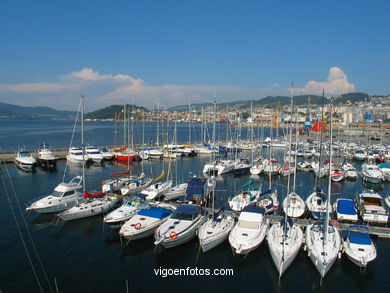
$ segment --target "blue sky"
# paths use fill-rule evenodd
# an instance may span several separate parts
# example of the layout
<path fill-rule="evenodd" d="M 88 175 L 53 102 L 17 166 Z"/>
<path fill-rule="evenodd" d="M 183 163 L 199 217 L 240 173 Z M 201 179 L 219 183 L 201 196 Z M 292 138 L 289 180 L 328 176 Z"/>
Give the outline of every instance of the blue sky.
<path fill-rule="evenodd" d="M 362 91 L 371 94 L 390 94 L 388 79 L 390 75 L 390 1 L 298 1 L 270 1 L 211 1 L 196 0 L 167 1 L 101 1 L 97 0 L 71 1 L 34 1 L 0 0 L 0 101 L 23 105 L 45 105 L 60 109 L 76 109 L 80 91 L 87 96 L 87 109 L 92 110 L 111 104 L 132 101 L 140 105 L 154 107 L 158 98 L 164 106 L 208 101 L 217 93 L 218 101 L 265 97 L 269 95 L 288 95 L 291 81 L 295 82 L 296 94 L 304 93 L 315 94 L 321 92 L 323 86 L 329 95 L 353 91 Z"/>

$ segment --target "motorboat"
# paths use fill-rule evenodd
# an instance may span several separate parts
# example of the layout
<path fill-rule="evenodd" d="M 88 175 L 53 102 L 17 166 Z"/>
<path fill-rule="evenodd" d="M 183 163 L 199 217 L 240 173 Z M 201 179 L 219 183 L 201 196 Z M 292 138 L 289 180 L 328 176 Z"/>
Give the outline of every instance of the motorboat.
<path fill-rule="evenodd" d="M 198 236 L 202 250 L 206 252 L 217 246 L 225 241 L 228 237 L 230 232 L 233 228 L 235 224 L 234 218 L 226 214 L 222 208 L 218 211 L 214 212 L 210 218 L 206 222 L 199 227 Z"/>
<path fill-rule="evenodd" d="M 301 247 L 303 240 L 304 235 L 302 229 L 296 224 L 288 217 L 286 217 L 276 222 L 268 229 L 267 238 L 268 245 L 272 258 L 277 269 L 279 273 L 279 277 L 281 277 L 285 271 L 290 265 L 293 261 L 297 255 Z"/>
<path fill-rule="evenodd" d="M 64 211 L 58 215 L 61 220 L 66 221 L 74 220 L 94 216 L 99 215 L 105 213 L 116 205 L 119 199 L 115 194 L 107 193 L 99 193 L 93 194 L 84 192 L 84 200 L 78 203 L 71 208 Z"/>
<path fill-rule="evenodd" d="M 197 231 L 200 226 L 204 221 L 204 217 L 202 208 L 198 205 L 181 204 L 170 216 L 167 221 L 162 224 L 157 230 L 155 236 L 155 245 L 161 245 L 166 248 L 171 248 L 180 245 L 189 241 L 195 238 Z"/>
<path fill-rule="evenodd" d="M 362 165 L 362 172 L 363 180 L 368 182 L 376 184 L 382 182 L 383 178 L 383 175 L 378 165 L 366 163 Z"/>
<path fill-rule="evenodd" d="M 217 161 L 207 164 L 206 163 L 203 169 L 203 173 L 207 174 L 212 173 L 210 174 L 222 175 L 233 171 L 235 167 L 235 164 L 233 160 L 217 160 Z"/>
<path fill-rule="evenodd" d="M 325 193 L 319 188 L 315 188 L 317 189 L 311 194 L 309 196 L 306 200 L 306 204 L 311 215 L 314 219 L 325 219 L 326 217 L 326 213 L 330 213 L 332 212 L 332 208 L 331 204 L 327 205 L 327 197 Z"/>
<path fill-rule="evenodd" d="M 36 164 L 37 163 L 35 158 L 27 151 L 18 151 L 14 160 L 15 163 L 20 169 L 28 171 L 32 171 Z"/>
<path fill-rule="evenodd" d="M 243 208 L 241 212 L 237 222 L 231 232 L 229 236 L 229 241 L 234 253 L 241 255 L 246 255 L 255 249 L 261 244 L 265 237 L 268 229 L 268 223 L 264 216 L 265 212 L 264 208 L 259 207 L 253 203 Z"/>
<path fill-rule="evenodd" d="M 155 183 L 144 189 L 141 193 L 146 195 L 146 199 L 149 200 L 153 200 L 157 199 L 162 196 L 172 188 L 173 181 L 172 180 L 168 180 L 164 182 L 159 182 Z"/>
<path fill-rule="evenodd" d="M 142 155 L 146 155 L 150 158 L 148 159 L 162 159 L 163 157 L 163 152 L 159 150 L 151 148 L 149 148 L 141 151 Z"/>
<path fill-rule="evenodd" d="M 388 210 L 385 206 L 384 200 L 381 195 L 372 191 L 364 191 L 357 195 L 355 199 L 355 203 L 358 211 L 360 215 L 364 222 L 377 223 L 381 223 L 386 224 L 388 220 L 389 214 Z"/>
<path fill-rule="evenodd" d="M 133 217 L 136 213 L 142 209 L 146 209 L 150 207 L 148 203 L 146 202 L 145 198 L 146 196 L 142 194 L 134 194 L 124 199 L 124 203 L 121 206 L 107 214 L 104 218 L 104 222 L 109 225 L 114 229 L 120 228 L 126 221 Z"/>
<path fill-rule="evenodd" d="M 66 157 L 67 161 L 71 162 L 72 163 L 82 164 L 87 162 L 89 159 L 88 155 L 85 153 L 83 155 L 83 150 L 80 148 L 75 147 L 71 147 L 70 146 L 69 151 Z"/>
<path fill-rule="evenodd" d="M 353 158 L 358 161 L 365 161 L 367 159 L 367 155 L 368 155 L 366 151 L 362 149 L 357 149 L 353 154 Z"/>
<path fill-rule="evenodd" d="M 354 205 L 354 203 L 352 199 L 340 198 L 338 198 L 335 203 L 335 207 L 334 208 L 336 215 L 337 220 L 340 221 L 346 221 L 357 222 L 358 220 L 358 214 Z"/>
<path fill-rule="evenodd" d="M 107 148 L 105 147 L 101 148 L 100 147 L 99 151 L 104 160 L 112 160 L 114 157 L 114 153 Z"/>
<path fill-rule="evenodd" d="M 48 145 L 44 144 L 43 144 L 38 151 L 38 156 L 37 160 L 41 167 L 48 168 L 55 168 L 56 166 L 57 157 L 53 154 L 53 153 L 48 147 Z"/>
<path fill-rule="evenodd" d="M 343 249 L 347 256 L 352 262 L 358 266 L 363 268 L 367 266 L 367 264 L 375 259 L 377 255 L 376 248 L 374 244 L 369 235 L 368 227 L 356 225 L 353 225 L 349 227 L 346 238 L 343 242 Z"/>
<path fill-rule="evenodd" d="M 313 171 L 313 167 L 311 162 L 307 161 L 304 160 L 304 161 L 297 163 L 297 169 L 301 171 Z"/>
<path fill-rule="evenodd" d="M 130 219 L 123 224 L 119 232 L 120 237 L 127 239 L 129 241 L 136 240 L 152 236 L 158 227 L 167 220 L 172 213 L 174 209 L 173 208 L 167 209 L 169 208 L 159 207 L 158 206 L 146 209 L 142 209 Z"/>
<path fill-rule="evenodd" d="M 339 232 L 336 227 L 327 224 L 323 222 L 316 222 L 316 223 L 308 225 L 306 229 L 306 246 L 308 255 L 312 261 L 322 278 L 323 278 L 333 265 L 337 258 L 341 248 L 341 238 Z"/>
<path fill-rule="evenodd" d="M 87 155 L 90 160 L 96 163 L 100 163 L 102 162 L 104 158 L 99 149 L 92 146 L 88 146 L 84 148 Z"/>
<path fill-rule="evenodd" d="M 182 183 L 175 186 L 165 194 L 165 199 L 168 200 L 173 200 L 185 195 L 186 191 L 188 187 L 188 183 Z"/>
<path fill-rule="evenodd" d="M 83 200 L 83 194 L 79 191 L 82 187 L 81 183 L 83 178 L 80 176 L 76 176 L 68 182 L 63 182 L 56 186 L 51 194 L 31 204 L 26 210 L 33 210 L 39 213 L 50 213 L 61 212 L 72 207 L 78 203 L 78 202 Z"/>
<path fill-rule="evenodd" d="M 282 205 L 284 213 L 286 213 L 288 217 L 293 218 L 298 218 L 304 216 L 307 210 L 305 202 L 294 190 L 293 192 L 289 193 L 284 199 Z"/>

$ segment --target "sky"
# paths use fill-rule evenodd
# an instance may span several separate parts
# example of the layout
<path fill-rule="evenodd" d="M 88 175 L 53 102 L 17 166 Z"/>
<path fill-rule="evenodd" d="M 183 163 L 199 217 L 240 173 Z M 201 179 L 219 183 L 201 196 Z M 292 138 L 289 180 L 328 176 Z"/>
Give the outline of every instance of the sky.
<path fill-rule="evenodd" d="M 294 83 L 294 94 L 321 94 L 323 87 L 327 96 L 357 91 L 372 94 L 389 94 L 390 60 L 390 1 L 332 0 L 321 1 L 305 0 L 242 0 L 238 1 L 200 0 L 111 0 L 60 0 L 0 0 L 0 102 L 29 106 L 47 106 L 63 110 L 77 110 L 80 93 L 86 95 L 86 109 L 92 111 L 109 105 L 130 102 L 150 108 L 156 107 L 158 99 L 163 106 L 213 101 L 215 94 L 218 102 L 246 99 L 254 99 L 278 95 L 290 95 L 291 83 Z"/>

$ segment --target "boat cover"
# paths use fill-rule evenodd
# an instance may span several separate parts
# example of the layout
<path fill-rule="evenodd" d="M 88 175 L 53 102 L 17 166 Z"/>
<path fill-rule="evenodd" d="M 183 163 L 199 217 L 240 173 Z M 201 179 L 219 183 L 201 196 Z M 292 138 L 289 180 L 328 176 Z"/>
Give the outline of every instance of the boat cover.
<path fill-rule="evenodd" d="M 181 196 L 180 201 L 193 201 L 194 194 L 195 195 L 200 195 L 203 199 L 204 193 L 204 186 L 206 182 L 206 179 L 204 178 L 193 178 L 189 181 L 188 186 L 186 192 L 186 193 L 182 198 Z"/>
<path fill-rule="evenodd" d="M 380 166 L 380 168 L 390 168 L 390 164 L 388 163 L 382 163 L 378 166 Z"/>
<path fill-rule="evenodd" d="M 176 209 L 176 213 L 180 213 L 193 215 L 195 214 L 197 210 L 201 209 L 201 207 L 197 205 L 181 205 Z"/>
<path fill-rule="evenodd" d="M 242 211 L 243 212 L 249 212 L 254 213 L 263 214 L 265 213 L 265 209 L 261 207 L 259 207 L 255 205 L 249 205 L 245 207 L 244 207 Z"/>
<path fill-rule="evenodd" d="M 172 212 L 171 210 L 163 208 L 157 207 L 151 207 L 153 208 L 145 209 L 141 209 L 138 213 L 138 215 L 143 216 L 159 219 L 162 219 L 168 217 Z"/>
<path fill-rule="evenodd" d="M 363 245 L 371 245 L 371 240 L 368 233 L 368 229 L 366 227 L 362 226 L 351 226 L 350 229 L 356 227 L 360 228 L 358 229 L 363 229 L 367 230 L 367 232 L 351 231 L 349 231 L 349 235 L 348 236 L 351 243 Z"/>
<path fill-rule="evenodd" d="M 341 214 L 352 215 L 358 215 L 354 206 L 353 200 L 347 199 L 339 199 L 338 202 L 337 209 L 337 213 Z"/>

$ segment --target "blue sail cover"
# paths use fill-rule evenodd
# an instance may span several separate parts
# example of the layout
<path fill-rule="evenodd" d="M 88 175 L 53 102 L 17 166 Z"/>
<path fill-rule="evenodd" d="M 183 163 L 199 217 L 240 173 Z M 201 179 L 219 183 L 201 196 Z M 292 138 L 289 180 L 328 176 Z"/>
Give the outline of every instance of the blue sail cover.
<path fill-rule="evenodd" d="M 204 194 L 204 186 L 206 182 L 206 179 L 204 178 L 193 178 L 189 181 L 188 186 L 185 195 L 178 200 L 181 201 L 193 201 L 193 196 L 197 194 L 198 196 L 199 194 L 203 200 Z"/>
<path fill-rule="evenodd" d="M 337 213 L 341 214 L 352 215 L 358 215 L 354 206 L 353 200 L 347 199 L 339 199 L 338 202 L 337 209 Z"/>
<path fill-rule="evenodd" d="M 366 232 L 353 231 L 349 231 L 349 233 L 348 237 L 350 242 L 353 243 L 363 245 L 371 245 L 371 241 L 370 237 L 368 233 L 368 228 L 363 226 L 350 226 L 350 229 L 355 228 L 357 228 L 362 230 L 366 230 Z"/>
<path fill-rule="evenodd" d="M 135 196 L 141 198 L 141 199 L 145 199 L 147 195 L 139 193 L 134 193 L 136 194 L 132 194 L 131 196 Z"/>
<path fill-rule="evenodd" d="M 242 211 L 243 212 L 249 212 L 254 213 L 263 214 L 265 213 L 265 209 L 261 207 L 259 207 L 255 205 L 249 205 L 245 207 L 244 207 Z"/>
<path fill-rule="evenodd" d="M 160 219 L 162 219 L 169 216 L 172 212 L 171 210 L 163 208 L 157 207 L 151 207 L 153 208 L 145 209 L 141 209 L 138 213 L 138 215 L 143 216 Z"/>
<path fill-rule="evenodd" d="M 201 207 L 197 205 L 181 205 L 176 209 L 175 213 L 180 213 L 194 215 Z"/>

